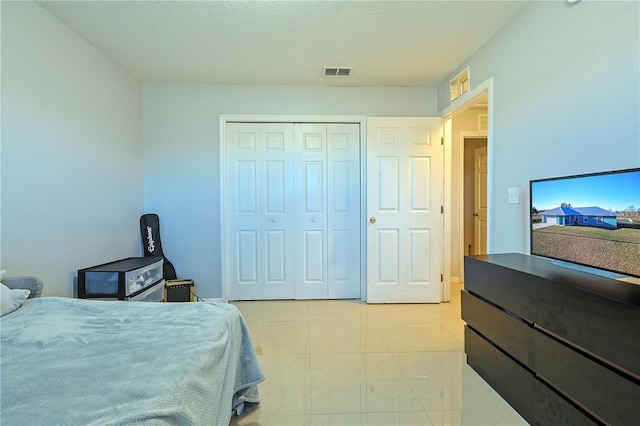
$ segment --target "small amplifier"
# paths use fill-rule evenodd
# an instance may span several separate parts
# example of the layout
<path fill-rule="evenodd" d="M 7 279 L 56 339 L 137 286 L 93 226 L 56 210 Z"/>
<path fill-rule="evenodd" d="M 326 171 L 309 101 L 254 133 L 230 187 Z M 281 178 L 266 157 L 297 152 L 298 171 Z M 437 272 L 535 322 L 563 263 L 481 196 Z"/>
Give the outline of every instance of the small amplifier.
<path fill-rule="evenodd" d="M 164 302 L 192 302 L 195 300 L 193 291 L 194 287 L 194 280 L 167 280 L 165 283 L 165 295 Z"/>

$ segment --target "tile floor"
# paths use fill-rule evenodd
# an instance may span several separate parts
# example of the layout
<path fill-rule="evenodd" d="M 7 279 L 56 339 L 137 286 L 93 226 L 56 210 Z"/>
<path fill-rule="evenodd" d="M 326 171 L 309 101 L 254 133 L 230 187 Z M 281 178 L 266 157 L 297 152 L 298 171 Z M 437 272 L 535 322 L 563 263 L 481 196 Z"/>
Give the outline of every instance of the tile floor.
<path fill-rule="evenodd" d="M 352 300 L 330 301 L 276 301 L 236 302 L 248 325 L 266 380 L 259 387 L 262 403 L 256 411 L 232 420 L 232 426 L 285 425 L 521 425 L 527 424 L 465 361 L 463 338 L 463 322 L 460 318 L 460 284 L 452 289 L 452 302 L 442 304 L 370 305 Z"/>

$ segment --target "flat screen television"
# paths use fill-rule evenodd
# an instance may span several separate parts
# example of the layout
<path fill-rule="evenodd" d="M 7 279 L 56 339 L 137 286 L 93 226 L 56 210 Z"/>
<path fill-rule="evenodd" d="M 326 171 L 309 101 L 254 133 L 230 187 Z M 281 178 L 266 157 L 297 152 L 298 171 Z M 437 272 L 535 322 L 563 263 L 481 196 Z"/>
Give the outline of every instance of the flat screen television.
<path fill-rule="evenodd" d="M 530 181 L 530 254 L 554 259 L 554 263 L 638 284 L 640 280 L 640 168 L 542 179 Z"/>

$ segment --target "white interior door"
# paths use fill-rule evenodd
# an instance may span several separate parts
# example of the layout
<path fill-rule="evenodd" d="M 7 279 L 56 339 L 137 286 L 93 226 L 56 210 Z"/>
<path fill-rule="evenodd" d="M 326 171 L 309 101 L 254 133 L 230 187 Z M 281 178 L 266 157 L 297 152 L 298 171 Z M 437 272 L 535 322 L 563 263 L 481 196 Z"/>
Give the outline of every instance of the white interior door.
<path fill-rule="evenodd" d="M 367 215 L 369 219 L 367 231 L 367 303 L 438 303 L 442 300 L 443 246 L 443 216 L 441 211 L 443 186 L 443 149 L 441 144 L 442 122 L 440 118 L 367 118 Z"/>
<path fill-rule="evenodd" d="M 293 126 L 289 123 L 228 123 L 227 128 L 227 200 L 228 246 L 227 257 L 230 300 L 289 299 L 294 298 L 294 233 L 293 176 Z"/>
<path fill-rule="evenodd" d="M 474 203 L 474 255 L 481 255 L 487 253 L 487 204 L 488 196 L 487 175 L 488 167 L 487 146 L 474 150 L 474 170 L 475 180 Z"/>
<path fill-rule="evenodd" d="M 360 298 L 360 228 L 359 128 L 358 124 L 314 124 L 294 124 L 295 153 L 296 247 L 295 299 Z"/>
<path fill-rule="evenodd" d="M 294 131 L 296 144 L 294 157 L 295 161 L 295 181 L 296 239 L 295 262 L 296 266 L 295 293 L 295 299 L 327 299 L 327 277 L 327 159 L 326 124 L 295 124 Z"/>
<path fill-rule="evenodd" d="M 360 124 L 230 123 L 226 125 L 227 203 L 227 269 L 229 300 L 358 298 L 361 292 L 360 173 Z"/>
<path fill-rule="evenodd" d="M 360 128 L 358 124 L 327 124 L 328 164 L 327 203 L 329 215 L 327 224 L 328 246 L 328 299 L 353 298 L 361 298 L 361 245 L 360 172 Z"/>

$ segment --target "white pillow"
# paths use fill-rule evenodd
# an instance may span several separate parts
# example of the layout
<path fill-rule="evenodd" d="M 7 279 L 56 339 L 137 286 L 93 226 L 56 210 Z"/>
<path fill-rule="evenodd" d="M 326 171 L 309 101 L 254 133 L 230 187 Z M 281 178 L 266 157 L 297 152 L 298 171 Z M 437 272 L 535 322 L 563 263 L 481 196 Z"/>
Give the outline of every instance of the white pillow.
<path fill-rule="evenodd" d="M 5 269 L 1 269 L 0 272 L 0 281 L 2 281 L 6 275 L 6 271 Z"/>
<path fill-rule="evenodd" d="M 25 289 L 10 289 L 6 286 L 0 282 L 0 316 L 4 316 L 4 315 L 14 311 L 29 297 L 30 291 Z"/>

